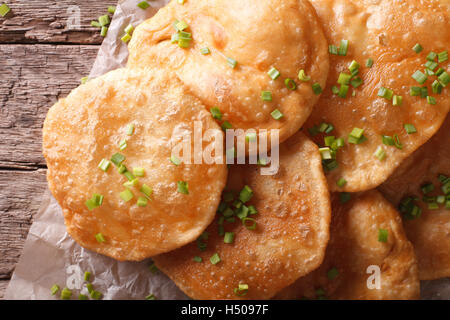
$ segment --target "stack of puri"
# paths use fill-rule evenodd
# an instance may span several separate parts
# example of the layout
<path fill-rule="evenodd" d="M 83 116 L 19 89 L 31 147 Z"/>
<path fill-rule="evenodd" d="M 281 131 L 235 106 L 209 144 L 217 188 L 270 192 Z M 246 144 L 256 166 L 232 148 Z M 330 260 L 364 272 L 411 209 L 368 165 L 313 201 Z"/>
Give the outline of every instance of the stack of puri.
<path fill-rule="evenodd" d="M 82 85 L 51 107 L 43 128 L 43 150 L 48 166 L 47 176 L 50 190 L 62 208 L 68 233 L 83 247 L 121 261 L 150 259 L 192 299 L 420 299 L 420 281 L 449 277 L 450 202 L 449 131 L 448 61 L 450 3 L 446 0 L 420 1 L 366 0 L 260 0 L 256 1 L 190 0 L 181 3 L 174 0 L 136 28 L 128 47 L 130 54 L 126 68 L 115 70 Z M 226 129 L 256 130 L 256 139 L 266 138 L 270 156 L 279 156 L 276 170 L 267 175 L 268 162 L 249 163 L 248 149 L 243 164 L 227 164 Z M 174 156 L 173 150 L 182 144 L 182 159 Z M 200 135 L 200 140 L 184 142 L 183 137 Z M 272 131 L 277 131 L 279 145 L 272 142 Z M 215 161 L 203 161 L 206 149 Z"/>

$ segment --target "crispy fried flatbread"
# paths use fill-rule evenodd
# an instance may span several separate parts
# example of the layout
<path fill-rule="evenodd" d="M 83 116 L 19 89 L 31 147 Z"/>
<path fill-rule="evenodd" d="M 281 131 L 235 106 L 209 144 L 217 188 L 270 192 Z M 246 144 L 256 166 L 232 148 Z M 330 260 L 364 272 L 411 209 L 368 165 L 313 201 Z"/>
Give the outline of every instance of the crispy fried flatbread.
<path fill-rule="evenodd" d="M 353 128 L 365 129 L 364 135 L 368 140 L 358 145 L 348 143 L 336 153 L 338 168 L 328 172 L 327 176 L 331 190 L 354 192 L 367 190 L 375 187 L 384 182 L 400 163 L 438 131 L 450 108 L 449 86 L 443 89 L 440 95 L 432 92 L 432 84 L 437 78 L 432 76 L 422 85 L 411 77 L 418 70 L 424 72 L 427 56 L 431 51 L 438 53 L 448 50 L 450 43 L 450 10 L 449 1 L 428 1 L 410 0 L 401 2 L 389 0 L 364 1 L 344 0 L 311 0 L 322 23 L 330 45 L 340 46 L 340 40 L 349 40 L 349 46 L 347 56 L 330 55 L 330 72 L 326 89 L 305 126 L 308 130 L 324 122 L 331 124 L 336 128 L 328 135 L 347 139 Z M 349 66 L 354 59 L 361 65 L 358 76 L 363 80 L 363 84 L 356 89 L 351 86 L 346 98 L 342 98 L 332 92 L 332 86 L 336 85 L 341 72 L 349 74 Z M 412 86 L 418 87 L 427 86 L 429 95 L 436 99 L 436 105 L 429 104 L 425 98 L 409 95 Z M 394 95 L 402 96 L 404 102 L 399 106 L 394 106 L 393 101 L 377 96 L 381 87 L 391 89 Z M 382 135 L 392 136 L 398 134 L 400 142 L 403 146 L 401 150 L 393 146 L 387 146 L 382 143 Z M 386 153 L 386 158 L 380 161 L 374 154 L 380 146 Z M 418 133 L 407 134 L 404 124 L 413 124 Z M 323 134 L 318 134 L 312 139 L 320 145 L 324 144 Z M 419 55 L 412 49 L 417 42 L 424 48 Z M 438 64 L 436 72 L 440 66 L 449 72 L 449 60 Z M 344 187 L 338 187 L 336 183 L 342 177 L 348 182 Z M 366 67 L 366 62 L 369 58 L 373 59 L 373 68 Z"/>
<path fill-rule="evenodd" d="M 44 123 L 43 136 L 43 150 L 48 166 L 47 176 L 50 189 L 62 208 L 68 233 L 84 247 L 119 260 L 139 260 L 177 248 L 196 239 L 213 220 L 227 176 L 227 165 L 191 165 L 183 163 L 177 166 L 170 161 L 173 144 L 182 133 L 192 136 L 195 121 L 201 123 L 203 130 L 214 129 L 219 133 L 220 140 L 214 143 L 223 143 L 223 133 L 199 100 L 187 92 L 179 80 L 163 71 L 119 69 L 87 83 L 74 90 L 67 98 L 62 99 L 51 108 Z M 137 186 L 129 188 L 135 196 L 127 203 L 118 195 L 126 189 L 123 185 L 128 179 L 112 164 L 106 173 L 97 167 L 102 159 L 109 159 L 118 152 L 127 157 L 123 163 L 131 173 L 134 168 L 145 168 L 145 176 L 140 178 Z M 154 190 L 146 207 L 137 206 L 137 199 L 145 195 L 139 190 L 144 184 Z M 85 203 L 97 193 L 104 197 L 101 205 L 90 211 Z M 188 194 L 178 193 L 178 180 L 188 183 Z M 119 151 L 119 143 L 126 138 L 128 146 L 123 151 Z M 134 134 L 127 135 L 128 125 L 134 125 Z M 95 236 L 102 233 L 105 242 L 98 242 Z"/>
<path fill-rule="evenodd" d="M 280 141 L 284 141 L 298 130 L 306 120 L 318 98 L 312 89 L 312 83 L 319 83 L 323 89 L 325 84 L 329 66 L 326 41 L 314 10 L 307 0 L 264 0 L 243 2 L 239 0 L 209 0 L 187 1 L 182 5 L 173 0 L 153 17 L 137 27 L 129 46 L 130 54 L 127 67 L 159 66 L 164 65 L 175 70 L 180 78 L 205 104 L 209 109 L 214 106 L 219 108 L 223 114 L 222 121 L 228 121 L 234 128 L 247 129 L 279 129 Z M 190 26 L 185 30 L 193 35 L 188 48 L 182 48 L 170 41 L 175 31 L 173 24 L 175 20 L 186 22 Z M 308 83 L 299 81 L 297 75 L 302 68 L 311 79 Z M 284 83 L 287 78 L 294 80 L 297 84 L 297 90 L 289 90 Z M 276 68 L 281 74 L 275 81 L 267 74 L 271 68 Z M 262 91 L 271 91 L 273 101 L 263 101 L 261 97 Z M 285 116 L 279 120 L 275 120 L 270 114 L 277 109 Z M 237 61 L 237 65 L 233 70 L 227 62 L 227 57 Z M 208 47 L 211 54 L 202 54 L 200 49 Z"/>
<path fill-rule="evenodd" d="M 422 202 L 423 195 L 421 188 L 424 184 L 433 183 L 436 188 L 426 195 L 430 197 L 442 195 L 441 182 L 437 177 L 442 174 L 450 178 L 450 117 L 447 117 L 446 121 L 437 134 L 428 142 L 402 163 L 396 171 L 379 189 L 394 205 L 398 205 L 404 197 L 415 196 L 421 200 L 413 202 L 423 210 L 421 216 L 413 220 L 403 219 L 404 227 L 408 237 L 414 246 L 419 265 L 420 280 L 430 280 L 445 277 L 450 277 L 450 210 L 445 209 L 445 204 L 439 204 L 439 208 L 435 210 L 430 210 L 427 203 Z"/>
<path fill-rule="evenodd" d="M 231 166 L 226 190 L 239 191 L 247 184 L 253 191 L 253 196 L 246 205 L 254 205 L 259 213 L 249 216 L 255 219 L 257 224 L 255 230 L 247 230 L 238 219 L 233 223 L 224 222 L 224 232 L 235 232 L 234 242 L 230 244 L 224 243 L 224 237 L 218 234 L 218 218 L 207 229 L 208 235 L 206 250 L 201 251 L 195 243 L 171 252 L 154 257 L 155 264 L 172 279 L 186 294 L 195 299 L 268 299 L 281 289 L 292 283 L 299 277 L 318 267 L 322 261 L 329 235 L 330 210 L 329 195 L 322 169 L 320 157 L 316 145 L 299 132 L 281 145 L 279 172 L 275 176 L 261 175 L 257 165 Z M 248 293 L 240 296 L 233 292 L 241 284 L 248 284 Z M 217 252 L 221 261 L 214 265 L 209 260 Z M 192 259 L 197 256 L 204 260 L 198 263 Z"/>
<path fill-rule="evenodd" d="M 390 299 L 418 299 L 420 294 L 417 264 L 412 245 L 406 238 L 399 215 L 389 203 L 379 192 L 373 190 L 356 196 L 345 204 L 341 204 L 335 193 L 332 198 L 332 218 L 330 238 L 323 264 L 319 268 L 308 275 L 299 279 L 292 285 L 286 288 L 276 295 L 275 299 L 298 299 L 302 298 L 313 299 L 319 298 L 336 299 L 362 299 L 367 300 Z M 380 271 L 380 289 L 372 288 L 376 283 L 371 278 L 374 274 L 372 270 L 367 271 L 369 266 L 378 266 Z M 384 229 L 388 231 L 387 242 L 378 242 L 379 229 Z M 367 288 L 369 283 L 372 289 Z"/>

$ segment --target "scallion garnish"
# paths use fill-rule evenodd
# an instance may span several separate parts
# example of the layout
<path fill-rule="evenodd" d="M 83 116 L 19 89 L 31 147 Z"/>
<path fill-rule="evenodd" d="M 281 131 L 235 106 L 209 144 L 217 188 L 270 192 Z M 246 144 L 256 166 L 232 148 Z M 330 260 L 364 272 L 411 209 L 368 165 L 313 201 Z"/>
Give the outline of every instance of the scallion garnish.
<path fill-rule="evenodd" d="M 61 291 L 61 295 L 60 298 L 64 300 L 70 300 L 72 296 L 72 291 L 70 290 L 66 287 Z"/>
<path fill-rule="evenodd" d="M 410 134 L 416 133 L 417 131 L 414 125 L 412 124 L 404 124 L 404 127 L 407 133 Z"/>
<path fill-rule="evenodd" d="M 150 4 L 146 1 L 142 1 L 136 5 L 140 8 L 144 10 L 150 7 Z"/>
<path fill-rule="evenodd" d="M 378 234 L 378 240 L 379 242 L 383 242 L 386 243 L 388 239 L 388 230 L 384 229 L 381 229 L 380 227 Z"/>
<path fill-rule="evenodd" d="M 374 155 L 381 161 L 383 161 L 386 157 L 386 153 L 384 149 L 380 146 L 379 146 L 375 152 Z"/>
<path fill-rule="evenodd" d="M 221 261 L 220 257 L 218 253 L 216 253 L 212 256 L 211 256 L 210 260 L 211 264 L 215 265 Z"/>
<path fill-rule="evenodd" d="M 348 51 L 349 41 L 347 40 L 341 40 L 339 49 L 338 54 L 341 56 L 346 56 Z"/>
<path fill-rule="evenodd" d="M 99 164 L 98 166 L 102 171 L 107 172 L 111 165 L 111 162 L 105 159 L 102 159 Z"/>
<path fill-rule="evenodd" d="M 245 185 L 243 189 L 240 192 L 239 196 L 239 200 L 243 203 L 245 203 L 249 201 L 253 196 L 253 190 L 247 185 Z"/>
<path fill-rule="evenodd" d="M 106 241 L 102 233 L 97 233 L 95 236 L 96 240 L 100 243 L 104 243 Z"/>
<path fill-rule="evenodd" d="M 276 68 L 272 67 L 268 72 L 269 77 L 273 80 L 276 80 L 280 75 L 280 73 Z"/>
<path fill-rule="evenodd" d="M 303 69 L 299 71 L 298 76 L 299 80 L 304 81 L 302 82 L 307 82 L 311 80 L 311 77 L 306 75 L 304 70 Z"/>
<path fill-rule="evenodd" d="M 420 53 L 423 49 L 423 47 L 418 43 L 412 48 L 416 53 Z"/>
<path fill-rule="evenodd" d="M 412 78 L 418 82 L 418 83 L 423 84 L 424 84 L 427 79 L 427 76 L 419 70 L 417 70 L 412 76 Z"/>
<path fill-rule="evenodd" d="M 297 85 L 296 85 L 295 81 L 289 78 L 287 78 L 286 80 L 285 78 L 285 83 L 286 87 L 290 90 L 292 90 L 292 91 L 297 89 Z"/>
<path fill-rule="evenodd" d="M 126 202 L 130 201 L 134 196 L 134 195 L 131 190 L 127 189 L 119 193 L 119 195 L 122 200 Z"/>
<path fill-rule="evenodd" d="M 261 94 L 261 99 L 264 101 L 272 101 L 272 93 L 269 91 L 262 91 Z"/>
<path fill-rule="evenodd" d="M 180 193 L 187 195 L 189 194 L 188 186 L 188 182 L 182 181 L 178 181 L 177 184 L 177 191 Z"/>
<path fill-rule="evenodd" d="M 277 109 L 276 109 L 272 112 L 271 113 L 272 118 L 276 120 L 281 120 L 279 119 L 283 118 L 284 115 Z"/>
<path fill-rule="evenodd" d="M 222 118 L 222 114 L 219 108 L 218 107 L 214 107 L 210 109 L 210 111 L 214 119 L 221 120 Z"/>

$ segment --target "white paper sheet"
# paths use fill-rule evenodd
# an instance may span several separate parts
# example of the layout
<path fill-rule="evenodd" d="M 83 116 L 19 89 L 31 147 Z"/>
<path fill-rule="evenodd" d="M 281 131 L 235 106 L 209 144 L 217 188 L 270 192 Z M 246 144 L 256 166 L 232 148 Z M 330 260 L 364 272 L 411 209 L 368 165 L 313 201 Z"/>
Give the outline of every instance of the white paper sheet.
<path fill-rule="evenodd" d="M 92 272 L 92 283 L 95 289 L 103 293 L 105 299 L 144 299 L 148 294 L 153 294 L 159 299 L 188 299 L 174 284 L 174 283 L 160 272 L 153 274 L 148 268 L 152 260 L 140 262 L 120 262 L 82 248 L 67 234 L 61 209 L 56 201 L 47 189 L 40 209 L 34 220 L 25 243 L 21 257 L 5 294 L 5 299 L 58 299 L 59 295 L 54 296 L 50 295 L 50 289 L 53 284 L 58 284 L 61 288 L 65 287 L 74 288 L 74 298 L 80 292 L 76 279 L 83 276 L 84 271 Z M 127 46 L 122 43 L 120 39 L 123 35 L 125 27 L 131 23 L 135 26 L 156 13 L 158 9 L 166 4 L 169 0 L 150 0 L 151 8 L 144 10 L 137 7 L 138 0 L 126 0 L 119 3 L 107 35 L 100 49 L 96 60 L 90 74 L 90 78 L 94 78 L 116 68 L 123 67 L 126 63 L 128 55 Z M 422 299 L 450 299 L 450 279 L 435 280 L 421 282 Z M 86 292 L 85 285 L 82 285 L 82 293 Z"/>

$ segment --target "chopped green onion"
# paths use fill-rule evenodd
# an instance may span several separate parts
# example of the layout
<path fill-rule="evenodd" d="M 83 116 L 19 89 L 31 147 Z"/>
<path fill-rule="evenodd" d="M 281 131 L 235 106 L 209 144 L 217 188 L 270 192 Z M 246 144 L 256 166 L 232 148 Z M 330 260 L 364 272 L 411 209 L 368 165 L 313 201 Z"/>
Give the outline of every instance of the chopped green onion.
<path fill-rule="evenodd" d="M 237 61 L 234 59 L 230 57 L 228 57 L 227 60 L 228 65 L 232 68 L 234 69 L 237 65 Z"/>
<path fill-rule="evenodd" d="M 401 106 L 403 102 L 403 98 L 402 96 L 394 95 L 393 98 L 393 106 Z"/>
<path fill-rule="evenodd" d="M 156 300 L 156 296 L 153 294 L 151 294 L 147 296 L 146 295 L 145 300 Z"/>
<path fill-rule="evenodd" d="M 86 77 L 81 78 L 80 80 L 81 84 L 85 84 L 89 81 L 89 77 L 86 76 Z"/>
<path fill-rule="evenodd" d="M 95 300 L 99 300 L 102 299 L 103 295 L 102 293 L 94 290 L 95 291 L 92 291 L 90 295 L 91 295 L 91 298 Z"/>
<path fill-rule="evenodd" d="M 421 94 L 421 88 L 419 87 L 411 87 L 410 90 L 410 95 L 413 96 L 420 96 Z"/>
<path fill-rule="evenodd" d="M 139 197 L 137 201 L 137 205 L 140 207 L 146 207 L 148 203 L 148 199 L 145 197 Z"/>
<path fill-rule="evenodd" d="M 86 286 L 87 289 L 89 294 L 90 294 L 94 291 L 93 286 L 91 283 L 87 283 Z"/>
<path fill-rule="evenodd" d="M 331 147 L 334 141 L 336 140 L 334 136 L 328 136 L 324 137 L 324 140 L 325 146 Z"/>
<path fill-rule="evenodd" d="M 116 10 L 116 7 L 114 6 L 109 6 L 107 10 L 109 13 L 114 14 Z"/>
<path fill-rule="evenodd" d="M 379 242 L 383 242 L 386 243 L 388 239 L 388 230 L 384 229 L 381 229 L 380 227 L 378 234 L 378 240 Z"/>
<path fill-rule="evenodd" d="M 11 9 L 10 8 L 7 4 L 3 3 L 5 4 L 0 5 L 0 14 L 3 18 L 4 17 L 9 13 Z"/>
<path fill-rule="evenodd" d="M 292 91 L 297 89 L 297 85 L 296 85 L 295 81 L 289 78 L 287 78 L 286 80 L 285 78 L 285 83 L 286 87 L 290 90 L 292 90 Z"/>
<path fill-rule="evenodd" d="M 195 256 L 193 259 L 193 261 L 200 263 L 202 262 L 202 258 L 198 256 Z"/>
<path fill-rule="evenodd" d="M 348 51 L 349 41 L 347 40 L 341 40 L 339 49 L 338 54 L 341 56 L 346 56 Z"/>
<path fill-rule="evenodd" d="M 135 176 L 130 172 L 128 171 L 126 171 L 123 173 L 124 175 L 128 180 L 128 181 L 132 181 L 135 180 Z"/>
<path fill-rule="evenodd" d="M 425 86 L 421 88 L 421 98 L 426 98 L 428 95 L 428 88 Z"/>
<path fill-rule="evenodd" d="M 119 193 L 119 195 L 122 200 L 126 202 L 130 201 L 134 196 L 134 195 L 131 190 L 127 189 Z"/>
<path fill-rule="evenodd" d="M 375 152 L 374 155 L 381 161 L 383 161 L 386 157 L 386 153 L 384 149 L 380 146 L 379 146 Z"/>
<path fill-rule="evenodd" d="M 431 96 L 427 96 L 427 102 L 432 105 L 436 105 L 436 103 L 437 103 L 435 98 Z"/>
<path fill-rule="evenodd" d="M 347 182 L 344 178 L 340 178 L 336 183 L 338 187 L 342 187 L 346 185 L 347 183 Z"/>
<path fill-rule="evenodd" d="M 446 200 L 444 195 L 441 195 L 436 197 L 436 202 L 440 204 L 441 204 L 445 203 L 445 199 Z"/>
<path fill-rule="evenodd" d="M 139 182 L 139 180 L 137 177 L 136 179 L 129 181 L 126 182 L 122 185 L 125 186 L 127 188 L 131 188 L 137 186 Z"/>
<path fill-rule="evenodd" d="M 443 68 L 439 68 L 435 73 L 436 76 L 440 76 L 445 70 Z"/>
<path fill-rule="evenodd" d="M 210 54 L 210 49 L 207 47 L 203 47 L 205 48 L 201 48 L 200 51 L 202 55 L 206 55 Z"/>
<path fill-rule="evenodd" d="M 239 284 L 237 288 L 234 288 L 234 292 L 236 296 L 245 296 L 247 294 L 249 287 L 247 284 Z"/>
<path fill-rule="evenodd" d="M 340 87 L 338 94 L 338 96 L 342 98 L 346 98 L 348 92 L 350 87 L 348 85 L 342 84 Z"/>
<path fill-rule="evenodd" d="M 416 53 L 420 53 L 423 49 L 423 47 L 418 43 L 412 48 Z"/>
<path fill-rule="evenodd" d="M 438 54 L 438 62 L 440 63 L 444 62 L 448 60 L 448 52 L 446 51 L 444 51 Z"/>
<path fill-rule="evenodd" d="M 239 200 L 243 203 L 245 203 L 249 201 L 253 196 L 253 190 L 247 185 L 245 185 L 243 189 L 240 192 L 239 196 Z"/>
<path fill-rule="evenodd" d="M 121 174 L 123 174 L 127 171 L 127 167 L 125 165 L 121 164 L 120 164 L 118 168 L 118 172 Z"/>
<path fill-rule="evenodd" d="M 276 80 L 280 75 L 280 73 L 276 68 L 272 67 L 268 72 L 269 77 L 273 80 Z"/>
<path fill-rule="evenodd" d="M 138 4 L 137 6 L 142 9 L 144 10 L 150 7 L 150 5 L 147 1 L 143 1 L 139 3 Z"/>
<path fill-rule="evenodd" d="M 102 233 L 99 233 L 95 235 L 96 240 L 100 243 L 104 243 L 106 241 Z"/>
<path fill-rule="evenodd" d="M 100 28 L 103 26 L 97 21 L 91 21 L 91 26 L 93 27 Z"/>
<path fill-rule="evenodd" d="M 91 273 L 92 272 L 86 271 L 84 274 L 84 281 L 88 282 L 90 281 Z"/>
<path fill-rule="evenodd" d="M 262 91 L 261 94 L 261 99 L 264 101 L 272 101 L 272 93 L 269 91 Z"/>
<path fill-rule="evenodd" d="M 107 15 L 103 15 L 98 18 L 98 20 L 101 26 L 107 26 L 110 22 L 110 17 Z"/>
<path fill-rule="evenodd" d="M 126 150 L 127 144 L 127 140 L 123 139 L 125 140 L 120 141 L 119 146 L 119 148 L 122 152 L 125 148 Z"/>
<path fill-rule="evenodd" d="M 349 201 L 350 201 L 351 197 L 351 194 L 346 192 L 343 192 L 339 194 L 339 198 L 341 203 L 344 204 Z"/>
<path fill-rule="evenodd" d="M 352 74 L 356 71 L 359 70 L 360 66 L 360 65 L 357 61 L 353 60 L 350 65 L 349 68 L 349 69 Z"/>
<path fill-rule="evenodd" d="M 349 84 L 352 77 L 350 74 L 343 73 L 341 72 L 338 78 L 337 82 L 340 84 L 348 85 Z"/>
<path fill-rule="evenodd" d="M 221 126 L 223 130 L 231 129 L 232 127 L 231 123 L 227 122 L 229 121 L 224 121 Z"/>
<path fill-rule="evenodd" d="M 302 82 L 307 82 L 311 80 L 311 77 L 306 75 L 304 70 L 303 69 L 299 71 L 298 76 L 299 80 L 304 81 Z"/>
<path fill-rule="evenodd" d="M 271 116 L 274 118 L 272 119 L 279 120 L 282 118 L 283 118 L 284 115 L 277 109 L 276 109 L 272 112 L 271 111 Z"/>
<path fill-rule="evenodd" d="M 250 205 L 249 207 L 248 205 L 249 215 L 253 215 L 258 213 L 257 209 L 252 205 Z"/>
<path fill-rule="evenodd" d="M 320 124 L 318 130 L 318 131 L 323 133 L 324 132 L 326 131 L 329 126 L 330 125 L 324 122 Z"/>
<path fill-rule="evenodd" d="M 407 133 L 410 134 L 416 133 L 417 131 L 414 125 L 412 124 L 404 124 L 404 127 Z"/>
<path fill-rule="evenodd" d="M 122 42 L 127 43 L 131 40 L 131 35 L 129 34 L 125 34 L 121 39 Z"/>
<path fill-rule="evenodd" d="M 435 210 L 439 209 L 439 207 L 438 203 L 434 202 L 430 202 L 432 203 L 428 203 L 428 209 L 431 210 Z"/>
<path fill-rule="evenodd" d="M 450 82 L 450 77 L 448 73 L 444 71 L 444 72 L 441 73 L 438 78 L 443 87 L 446 87 Z"/>
<path fill-rule="evenodd" d="M 433 71 L 438 67 L 438 63 L 437 63 L 433 61 L 428 61 L 423 65 L 428 69 Z"/>
<path fill-rule="evenodd" d="M 328 279 L 331 280 L 335 279 L 339 274 L 339 272 L 337 268 L 334 267 L 328 271 L 327 274 Z"/>
<path fill-rule="evenodd" d="M 233 243 L 235 235 L 234 232 L 225 232 L 224 239 L 224 243 L 230 244 Z"/>
<path fill-rule="evenodd" d="M 189 193 L 188 186 L 188 182 L 180 181 L 178 181 L 177 184 L 177 188 L 178 192 L 183 194 L 188 195 Z"/>
<path fill-rule="evenodd" d="M 322 93 L 322 88 L 319 83 L 315 83 L 312 85 L 312 89 L 315 95 L 318 95 Z"/>
<path fill-rule="evenodd" d="M 419 70 L 417 70 L 412 76 L 412 78 L 418 82 L 418 83 L 423 84 L 424 84 L 427 79 L 427 76 Z"/>
<path fill-rule="evenodd" d="M 338 94 L 340 90 L 337 86 L 333 85 L 331 89 L 333 93 L 334 94 Z"/>
<path fill-rule="evenodd" d="M 51 294 L 51 295 L 55 295 L 60 289 L 60 287 L 56 284 L 54 284 L 51 288 L 50 290 Z"/>
<path fill-rule="evenodd" d="M 124 30 L 124 32 L 131 35 L 133 33 L 134 29 L 133 25 L 129 24 Z"/>
<path fill-rule="evenodd" d="M 366 63 L 366 67 L 370 68 L 373 66 L 374 60 L 372 58 L 368 58 L 370 59 L 367 59 Z"/>
<path fill-rule="evenodd" d="M 323 148 L 319 148 L 319 151 L 321 155 L 321 158 L 324 160 L 333 159 L 332 154 L 331 156 L 331 151 L 329 147 L 325 147 Z"/>
<path fill-rule="evenodd" d="M 381 97 L 382 97 L 388 100 L 391 100 L 393 96 L 393 91 L 389 89 L 382 87 L 381 87 L 378 92 L 378 96 Z"/>
<path fill-rule="evenodd" d="M 246 142 L 252 142 L 257 141 L 257 134 L 254 132 L 249 132 L 251 133 L 246 133 Z"/>
<path fill-rule="evenodd" d="M 104 26 L 101 28 L 101 33 L 99 34 L 103 37 L 106 37 L 108 31 L 108 27 Z"/>
<path fill-rule="evenodd" d="M 384 144 L 389 146 L 393 146 L 394 144 L 394 139 L 392 137 L 383 135 L 382 138 L 383 145 Z"/>
<path fill-rule="evenodd" d="M 351 85 L 355 88 L 357 88 L 362 85 L 363 81 L 360 77 L 356 77 L 350 81 Z"/>
<path fill-rule="evenodd" d="M 133 135 L 135 128 L 134 124 L 129 124 L 128 126 L 127 124 L 126 133 L 129 136 Z"/>
<path fill-rule="evenodd" d="M 61 291 L 61 295 L 60 298 L 64 300 L 70 300 L 72 296 L 72 291 L 70 290 L 66 287 Z"/>
<path fill-rule="evenodd" d="M 141 167 L 135 167 L 137 168 L 133 168 L 133 174 L 138 177 L 143 177 L 145 174 L 145 169 Z"/>
<path fill-rule="evenodd" d="M 212 256 L 211 256 L 210 260 L 211 264 L 215 265 L 221 261 L 220 257 L 219 257 L 218 253 L 216 253 Z"/>
<path fill-rule="evenodd" d="M 331 171 L 337 168 L 338 166 L 338 164 L 336 160 L 334 159 L 332 160 L 323 160 L 322 163 L 323 167 L 327 170 L 325 171 Z"/>
<path fill-rule="evenodd" d="M 430 61 L 434 61 L 436 59 L 437 55 L 435 52 L 431 52 L 427 55 L 426 59 Z"/>
<path fill-rule="evenodd" d="M 433 183 L 429 183 L 421 186 L 421 190 L 423 194 L 427 194 L 433 191 L 434 189 L 434 185 Z"/>
<path fill-rule="evenodd" d="M 99 164 L 98 166 L 102 171 L 107 172 L 111 165 L 111 162 L 105 159 L 102 159 Z"/>
<path fill-rule="evenodd" d="M 78 300 L 89 300 L 88 296 L 80 293 L 78 297 Z"/>
<path fill-rule="evenodd" d="M 177 157 L 175 155 L 171 155 L 170 161 L 175 165 L 177 166 L 181 164 L 181 160 Z"/>
<path fill-rule="evenodd" d="M 222 114 L 219 108 L 218 107 L 214 107 L 210 109 L 211 114 L 214 119 L 221 120 L 222 118 Z"/>
<path fill-rule="evenodd" d="M 256 220 L 252 218 L 246 217 L 245 217 L 241 220 L 243 225 L 249 230 L 255 230 L 256 228 Z M 250 222 L 251 224 L 247 223 Z"/>
<path fill-rule="evenodd" d="M 432 89 L 433 93 L 437 94 L 441 94 L 443 87 L 439 81 L 437 80 L 435 80 L 432 84 Z"/>
<path fill-rule="evenodd" d="M 334 55 L 338 55 L 338 47 L 337 49 L 336 45 L 329 45 L 329 53 Z"/>
<path fill-rule="evenodd" d="M 354 128 L 353 128 L 350 134 L 350 136 L 354 137 L 358 139 L 360 139 L 362 137 L 365 130 L 363 129 L 361 129 L 356 127 Z"/>

